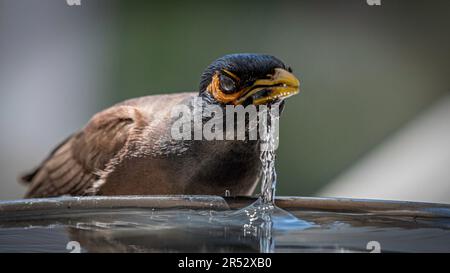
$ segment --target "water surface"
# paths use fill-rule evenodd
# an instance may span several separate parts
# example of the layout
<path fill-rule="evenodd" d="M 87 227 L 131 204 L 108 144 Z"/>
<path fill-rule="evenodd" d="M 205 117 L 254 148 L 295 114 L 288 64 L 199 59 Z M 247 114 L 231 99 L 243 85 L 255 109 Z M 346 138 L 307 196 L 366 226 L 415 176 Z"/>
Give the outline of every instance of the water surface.
<path fill-rule="evenodd" d="M 72 241 L 79 242 L 81 252 L 369 252 L 372 248 L 370 242 L 378 243 L 382 252 L 450 252 L 450 212 L 448 208 L 436 209 L 438 213 L 433 216 L 418 216 L 401 210 L 394 213 L 383 211 L 378 213 L 370 212 L 342 212 L 306 209 L 301 207 L 284 210 L 275 208 L 270 211 L 270 217 L 255 206 L 258 202 L 252 206 L 237 210 L 233 209 L 201 209 L 107 208 L 97 209 L 93 208 L 77 209 L 34 210 L 24 213 L 2 214 L 0 220 L 0 252 L 71 252 L 67 248 L 68 243 Z"/>

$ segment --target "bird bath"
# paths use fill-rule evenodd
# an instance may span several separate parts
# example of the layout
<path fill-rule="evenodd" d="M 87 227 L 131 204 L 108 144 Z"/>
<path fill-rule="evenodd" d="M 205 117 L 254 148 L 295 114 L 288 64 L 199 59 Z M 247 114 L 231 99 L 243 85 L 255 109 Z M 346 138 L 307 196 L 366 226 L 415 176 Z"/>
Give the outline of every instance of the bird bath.
<path fill-rule="evenodd" d="M 21 200 L 0 202 L 0 252 L 205 252 L 368 252 L 372 251 L 391 252 L 450 252 L 450 205 L 422 203 L 345 199 L 287 197 L 276 197 L 276 205 L 283 210 L 277 210 L 268 217 L 252 222 L 252 210 L 243 210 L 257 199 L 248 197 L 184 196 L 124 196 L 120 197 L 69 197 Z"/>

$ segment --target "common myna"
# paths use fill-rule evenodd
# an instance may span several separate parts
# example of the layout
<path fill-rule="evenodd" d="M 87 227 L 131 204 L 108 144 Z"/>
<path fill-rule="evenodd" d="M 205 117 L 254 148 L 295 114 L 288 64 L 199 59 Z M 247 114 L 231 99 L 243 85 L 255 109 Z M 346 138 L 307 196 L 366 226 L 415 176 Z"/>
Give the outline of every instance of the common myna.
<path fill-rule="evenodd" d="M 227 191 L 232 195 L 249 195 L 253 193 L 261 173 L 260 148 L 258 141 L 240 140 L 175 140 L 171 134 L 173 125 L 176 120 L 170 112 L 174 107 L 183 105 L 191 108 L 200 97 L 205 104 L 224 108 L 228 105 L 264 105 L 280 101 L 299 92 L 299 82 L 290 69 L 281 61 L 273 56 L 257 54 L 231 54 L 218 59 L 208 66 L 201 76 L 199 92 L 147 96 L 124 101 L 94 115 L 84 128 L 68 138 L 52 151 L 36 170 L 22 177 L 22 181 L 30 184 L 26 197 L 47 197 L 65 195 L 144 195 L 167 194 L 199 194 L 222 195 Z"/>

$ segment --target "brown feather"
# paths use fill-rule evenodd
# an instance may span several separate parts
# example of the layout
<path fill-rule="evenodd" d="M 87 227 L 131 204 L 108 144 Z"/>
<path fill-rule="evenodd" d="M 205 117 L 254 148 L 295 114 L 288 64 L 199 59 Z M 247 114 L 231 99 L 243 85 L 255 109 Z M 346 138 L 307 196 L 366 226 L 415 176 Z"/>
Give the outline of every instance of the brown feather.
<path fill-rule="evenodd" d="M 178 104 L 190 105 L 196 93 L 178 93 L 180 94 L 149 96 L 125 101 L 94 115 L 85 127 L 58 146 L 36 170 L 24 179 L 30 181 L 30 186 L 26 197 L 44 197 L 64 195 L 186 194 L 222 194 L 227 190 L 236 195 L 250 194 L 255 187 L 260 170 L 259 154 L 256 146 L 240 141 L 220 141 L 212 142 L 186 141 L 175 141 L 171 138 L 170 131 L 172 122 L 171 109 Z"/>
<path fill-rule="evenodd" d="M 24 178 L 32 183 L 25 197 L 36 197 L 55 196 L 67 194 L 78 194 L 83 195 L 88 194 L 88 190 L 99 176 L 94 174 L 99 170 L 103 170 L 108 162 L 122 149 L 134 127 L 138 125 L 142 126 L 142 117 L 137 108 L 129 106 L 117 106 L 108 109 L 95 115 L 83 130 L 68 139 L 56 148 L 44 162 L 32 173 Z"/>

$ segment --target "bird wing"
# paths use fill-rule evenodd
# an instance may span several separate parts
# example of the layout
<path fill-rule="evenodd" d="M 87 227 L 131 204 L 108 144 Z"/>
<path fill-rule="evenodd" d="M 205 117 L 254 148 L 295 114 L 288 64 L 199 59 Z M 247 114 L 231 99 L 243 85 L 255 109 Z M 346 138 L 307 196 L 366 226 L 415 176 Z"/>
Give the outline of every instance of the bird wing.
<path fill-rule="evenodd" d="M 125 150 L 129 142 L 136 133 L 146 126 L 146 120 L 138 108 L 132 106 L 120 105 L 108 109 L 95 115 L 83 130 L 76 134 L 70 137 L 56 148 L 50 155 L 36 170 L 22 178 L 24 182 L 32 183 L 25 197 L 43 197 L 65 195 L 84 195 L 95 194 L 95 190 L 94 184 L 99 178 L 101 172 L 105 170 L 111 161 L 117 162 L 120 158 L 121 152 Z"/>

